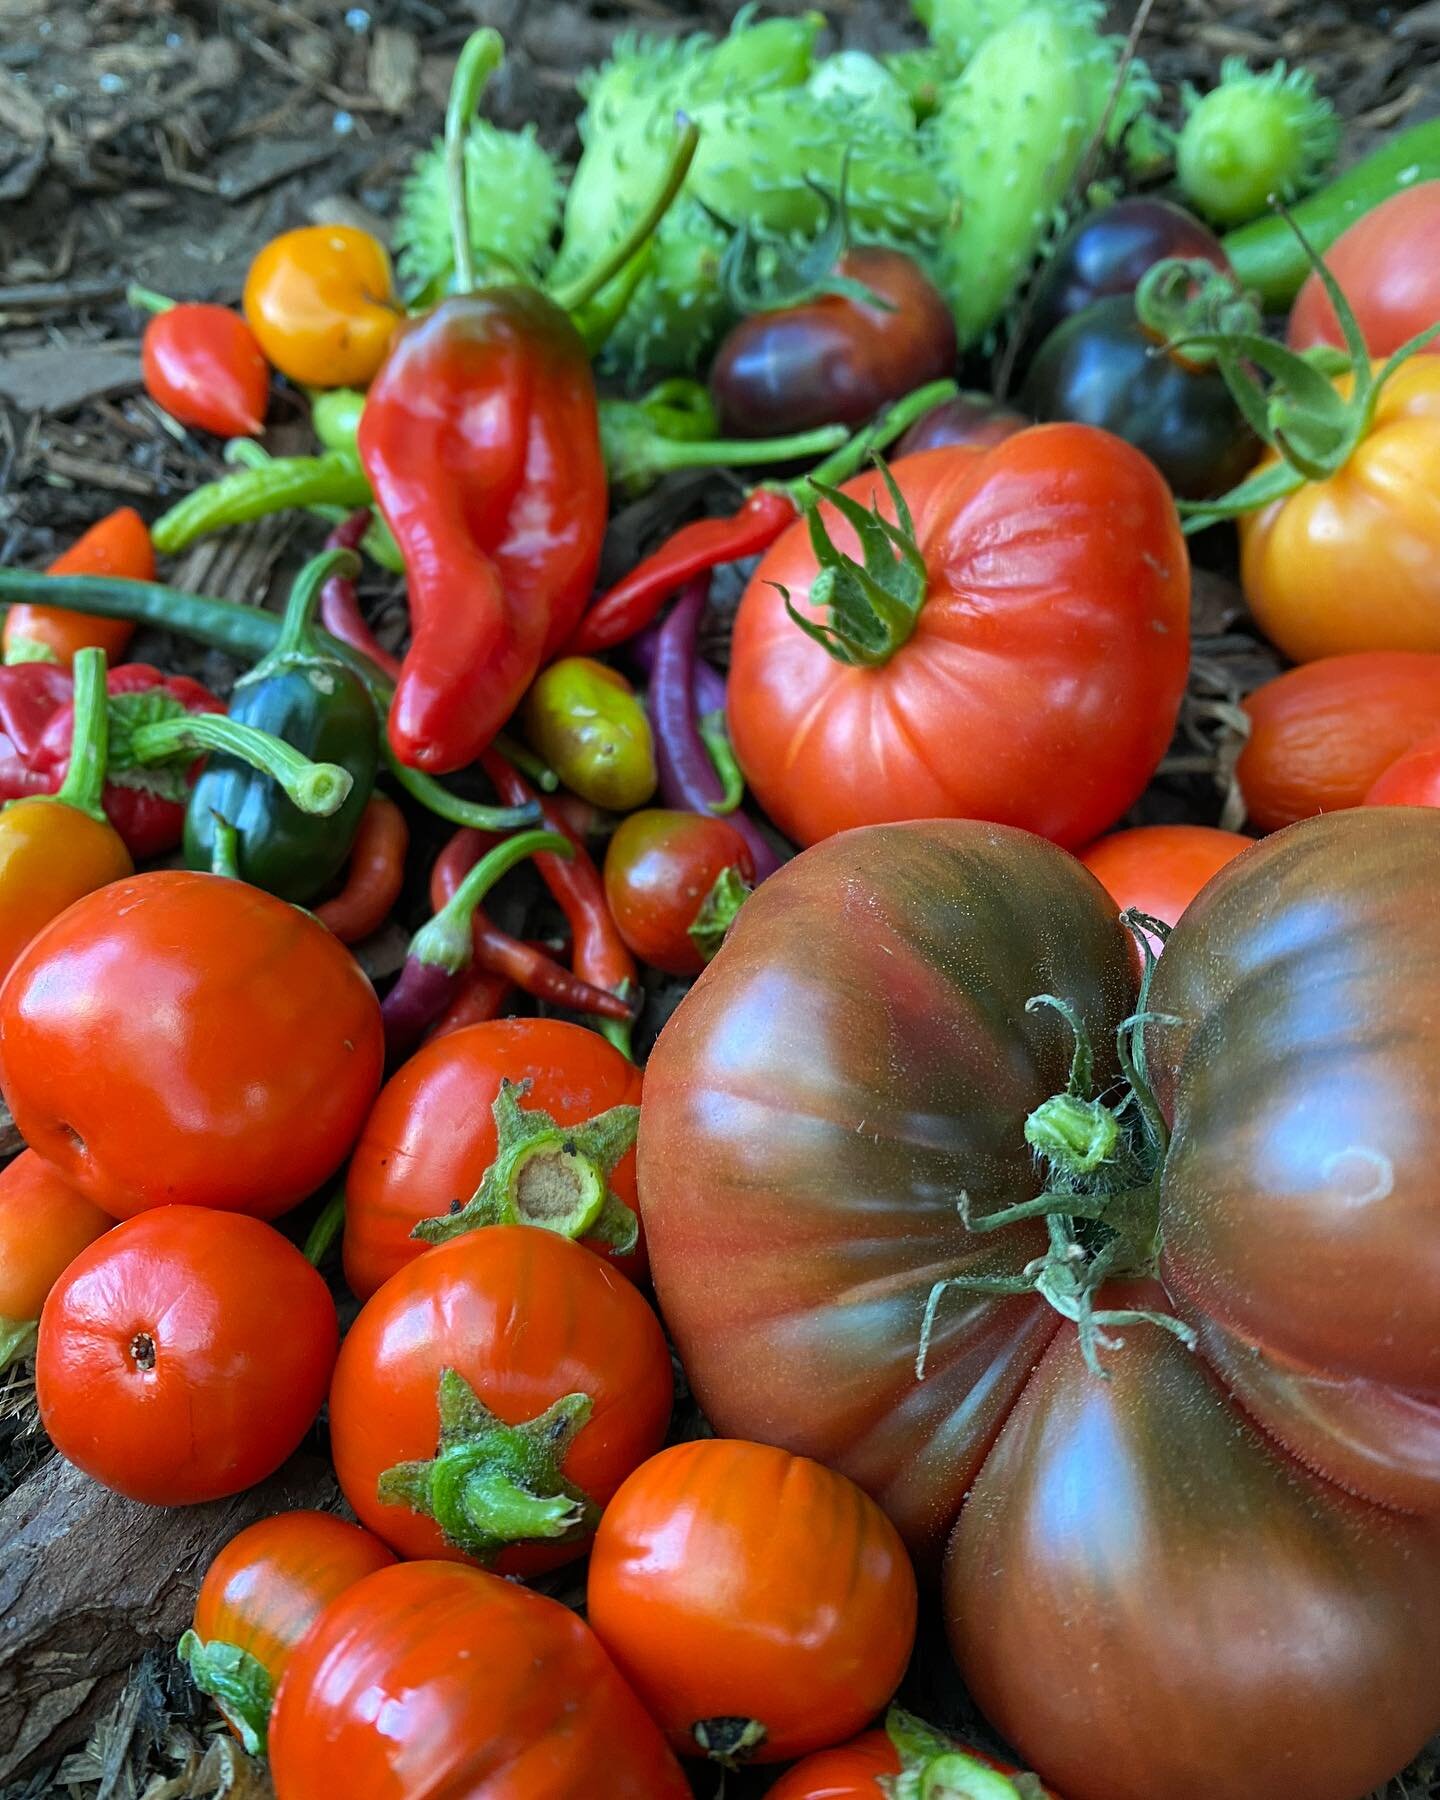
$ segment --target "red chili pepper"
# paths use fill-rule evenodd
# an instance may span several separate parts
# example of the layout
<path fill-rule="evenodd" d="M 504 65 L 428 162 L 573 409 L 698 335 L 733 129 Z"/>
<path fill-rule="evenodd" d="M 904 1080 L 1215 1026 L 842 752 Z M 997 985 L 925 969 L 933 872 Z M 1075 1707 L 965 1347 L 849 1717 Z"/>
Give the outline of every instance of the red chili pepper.
<path fill-rule="evenodd" d="M 320 599 L 320 618 L 326 630 L 334 637 L 364 655 L 392 681 L 398 677 L 401 666 L 399 660 L 381 646 L 361 612 L 354 578 L 337 575 L 331 577 L 323 586 Z M 326 538 L 326 548 L 358 550 L 373 519 L 369 507 L 353 512 L 332 530 Z"/>
<path fill-rule="evenodd" d="M 381 928 L 397 901 L 403 887 L 409 832 L 403 813 L 389 798 L 377 793 L 370 796 L 352 846 L 341 892 L 314 907 L 315 916 L 344 944 L 358 943 Z"/>
<path fill-rule="evenodd" d="M 424 1041 L 428 1043 L 471 1025 L 490 1021 L 501 1016 L 513 987 L 508 978 L 481 967 L 477 964 L 464 978 L 459 992 L 435 1025 L 427 1032 Z"/>
<path fill-rule="evenodd" d="M 153 312 L 142 337 L 142 373 L 147 394 L 175 419 L 223 437 L 257 436 L 262 430 L 269 397 L 270 369 L 253 331 L 240 315 L 223 306 L 203 303 L 177 303 L 134 285 L 127 294 L 132 307 Z"/>
<path fill-rule="evenodd" d="M 132 621 L 106 618 L 62 608 L 20 602 L 9 608 L 2 637 L 6 664 L 45 661 L 68 668 L 77 649 L 88 647 L 102 648 L 112 662 L 123 653 L 135 629 Z M 122 506 L 95 523 L 46 569 L 49 575 L 89 575 L 151 581 L 155 578 L 155 554 L 146 523 L 133 508 Z"/>

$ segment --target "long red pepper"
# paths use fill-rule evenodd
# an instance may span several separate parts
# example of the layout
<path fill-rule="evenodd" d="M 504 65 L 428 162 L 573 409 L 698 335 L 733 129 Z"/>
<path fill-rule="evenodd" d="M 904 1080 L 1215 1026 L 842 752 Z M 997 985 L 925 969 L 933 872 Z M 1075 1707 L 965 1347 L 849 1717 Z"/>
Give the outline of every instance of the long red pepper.
<path fill-rule="evenodd" d="M 456 996 L 437 1022 L 427 1033 L 424 1041 L 428 1043 L 474 1024 L 486 1022 L 500 1017 L 512 990 L 512 985 L 506 977 L 476 965 L 467 973 Z"/>
<path fill-rule="evenodd" d="M 385 796 L 377 793 L 370 796 L 351 849 L 344 884 L 340 892 L 313 908 L 316 916 L 343 943 L 350 944 L 362 941 L 381 928 L 396 903 L 403 886 L 409 831 L 402 810 Z"/>
<path fill-rule="evenodd" d="M 337 574 L 330 577 L 323 586 L 319 606 L 321 622 L 331 635 L 366 657 L 392 681 L 399 677 L 400 661 L 381 646 L 361 612 L 354 577 Z M 332 529 L 325 541 L 325 548 L 358 550 L 373 520 L 369 507 L 354 511 Z"/>

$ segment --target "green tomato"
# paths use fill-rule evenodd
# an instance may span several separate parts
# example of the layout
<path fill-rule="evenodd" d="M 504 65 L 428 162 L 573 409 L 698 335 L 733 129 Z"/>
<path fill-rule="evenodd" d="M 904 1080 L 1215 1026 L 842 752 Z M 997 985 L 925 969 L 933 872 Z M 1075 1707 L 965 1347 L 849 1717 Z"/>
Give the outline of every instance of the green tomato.
<path fill-rule="evenodd" d="M 547 667 L 534 682 L 523 706 L 522 721 L 526 740 L 552 767 L 566 787 L 595 806 L 625 813 L 645 804 L 654 793 L 658 780 L 650 725 L 640 701 L 624 678 L 606 665 L 585 657 L 567 657 Z"/>

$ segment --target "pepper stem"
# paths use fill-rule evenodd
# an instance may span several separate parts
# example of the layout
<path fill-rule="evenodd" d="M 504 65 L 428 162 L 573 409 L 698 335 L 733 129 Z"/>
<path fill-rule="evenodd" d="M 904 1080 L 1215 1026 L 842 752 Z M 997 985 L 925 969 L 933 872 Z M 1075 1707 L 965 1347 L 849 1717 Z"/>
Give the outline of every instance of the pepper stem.
<path fill-rule="evenodd" d="M 456 1210 L 419 1221 L 410 1236 L 432 1246 L 492 1224 L 529 1224 L 572 1239 L 595 1237 L 623 1255 L 633 1250 L 639 1234 L 636 1216 L 611 1190 L 608 1181 L 616 1166 L 634 1146 L 640 1118 L 638 1106 L 619 1105 L 577 1125 L 560 1126 L 546 1111 L 519 1106 L 532 1083 L 503 1080 L 492 1108 L 497 1140 L 496 1156 L 470 1200 Z"/>
<path fill-rule="evenodd" d="M 73 661 L 73 719 L 70 760 L 66 775 L 54 798 L 100 822 L 107 822 L 102 803 L 108 760 L 108 695 L 104 649 L 86 647 L 76 652 Z"/>
<path fill-rule="evenodd" d="M 242 880 L 239 863 L 239 832 L 232 822 L 213 808 L 210 814 L 213 830 L 210 873 L 231 880 Z"/>
<path fill-rule="evenodd" d="M 543 830 L 530 830 L 517 834 L 491 849 L 468 871 L 448 901 L 411 939 L 407 960 L 425 967 L 439 967 L 454 975 L 469 965 L 473 955 L 473 915 L 486 894 L 506 873 L 530 856 L 549 852 L 569 859 L 575 848 L 562 833 Z"/>
<path fill-rule="evenodd" d="M 487 1565 L 509 1544 L 522 1541 L 566 1541 L 589 1535 L 598 1521 L 599 1508 L 560 1472 L 565 1456 L 593 1410 L 591 1396 L 578 1392 L 563 1396 L 539 1416 L 511 1426 L 495 1416 L 459 1372 L 449 1367 L 441 1371 L 437 1393 L 438 1445 L 434 1459 L 397 1464 L 380 1475 L 377 1490 L 382 1503 L 404 1507 L 435 1520 L 449 1544 Z"/>
<path fill-rule="evenodd" d="M 729 736 L 724 710 L 718 709 L 701 716 L 697 722 L 697 732 L 709 756 L 723 790 L 720 798 L 710 803 L 709 811 L 723 817 L 736 811 L 744 796 L 744 779 Z"/>
<path fill-rule="evenodd" d="M 476 285 L 476 264 L 470 225 L 465 167 L 465 147 L 470 125 L 489 77 L 504 61 L 504 43 L 497 31 L 485 27 L 471 34 L 461 49 L 452 80 L 444 131 L 447 189 L 457 288 L 462 295 L 473 292 Z"/>
<path fill-rule="evenodd" d="M 125 297 L 127 305 L 134 310 L 157 315 L 174 309 L 178 303 L 172 298 L 168 297 L 137 283 L 132 283 L 127 286 Z"/>
<path fill-rule="evenodd" d="M 464 799 L 427 774 L 399 762 L 386 738 L 382 736 L 382 750 L 389 772 L 417 803 L 436 816 L 450 823 L 488 832 L 505 832 L 537 823 L 541 816 L 538 801 L 510 807 L 493 806 Z"/>
<path fill-rule="evenodd" d="M 182 714 L 137 727 L 131 736 L 131 750 L 136 763 L 161 763 L 180 752 L 217 751 L 229 754 L 272 777 L 299 811 L 318 816 L 332 816 L 344 803 L 354 783 L 346 769 L 333 763 L 315 763 L 279 738 L 221 714 Z"/>
<path fill-rule="evenodd" d="M 273 1692 L 269 1673 L 257 1659 L 239 1647 L 223 1641 L 203 1642 L 193 1630 L 187 1630 L 177 1645 L 177 1655 L 188 1667 L 190 1678 L 200 1690 L 215 1699 L 224 1717 L 234 1728 L 246 1752 L 253 1756 L 264 1755 Z"/>
<path fill-rule="evenodd" d="M 330 659 L 317 640 L 314 628 L 314 619 L 323 586 L 332 576 L 353 581 L 360 571 L 360 559 L 352 549 L 339 548 L 323 550 L 302 566 L 291 588 L 274 647 L 236 686 L 241 686 L 270 675 L 290 660 Z"/>

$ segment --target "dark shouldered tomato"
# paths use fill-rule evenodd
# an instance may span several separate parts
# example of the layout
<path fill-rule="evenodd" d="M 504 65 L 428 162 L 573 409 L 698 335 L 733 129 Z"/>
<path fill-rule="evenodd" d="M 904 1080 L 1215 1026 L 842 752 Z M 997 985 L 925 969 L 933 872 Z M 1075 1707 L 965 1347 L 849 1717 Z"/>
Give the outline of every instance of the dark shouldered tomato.
<path fill-rule="evenodd" d="M 380 1571 L 346 1590 L 292 1655 L 277 1696 L 270 1734 L 271 1767 L 279 1800 L 313 1800 L 342 1790 L 346 1800 L 569 1800 L 591 1795 L 609 1800 L 689 1800 L 690 1789 L 664 1740 L 577 1613 L 547 1597 L 472 1569 L 423 1560 Z"/>
<path fill-rule="evenodd" d="M 1222 869 L 1182 917 L 1159 961 L 1144 1042 L 1159 1115 L 1170 1122 L 1106 1142 L 1093 1110 L 1068 1104 L 1057 1117 L 1098 1128 L 1047 1163 L 1074 1171 L 1093 1144 L 1092 1186 L 1108 1267 L 1136 1271 L 1092 1302 L 1191 1322 L 1193 1352 L 1160 1324 L 1115 1321 L 1086 1346 L 1110 1377 L 1088 1369 L 1078 1329 L 1025 1288 L 1047 1241 L 1039 1220 L 972 1229 L 1043 1187 L 1027 1133 L 1054 1148 L 1054 1123 L 1071 1072 L 1072 1034 L 1050 1005 L 1065 1001 L 1094 1046 L 1094 1093 L 1115 1095 L 1116 1026 L 1136 1005 L 1132 959 L 1108 897 L 1073 859 L 994 826 L 933 821 L 853 833 L 803 855 L 764 884 L 662 1034 L 648 1068 L 638 1173 L 656 1286 L 675 1342 L 705 1415 L 721 1433 L 746 1434 L 819 1458 L 853 1476 L 888 1510 L 927 1569 L 945 1553 L 945 1612 L 961 1675 L 996 1728 L 1068 1800 L 1349 1800 L 1380 1785 L 1440 1728 L 1440 819 L 1423 810 L 1355 809 L 1277 834 Z"/>

